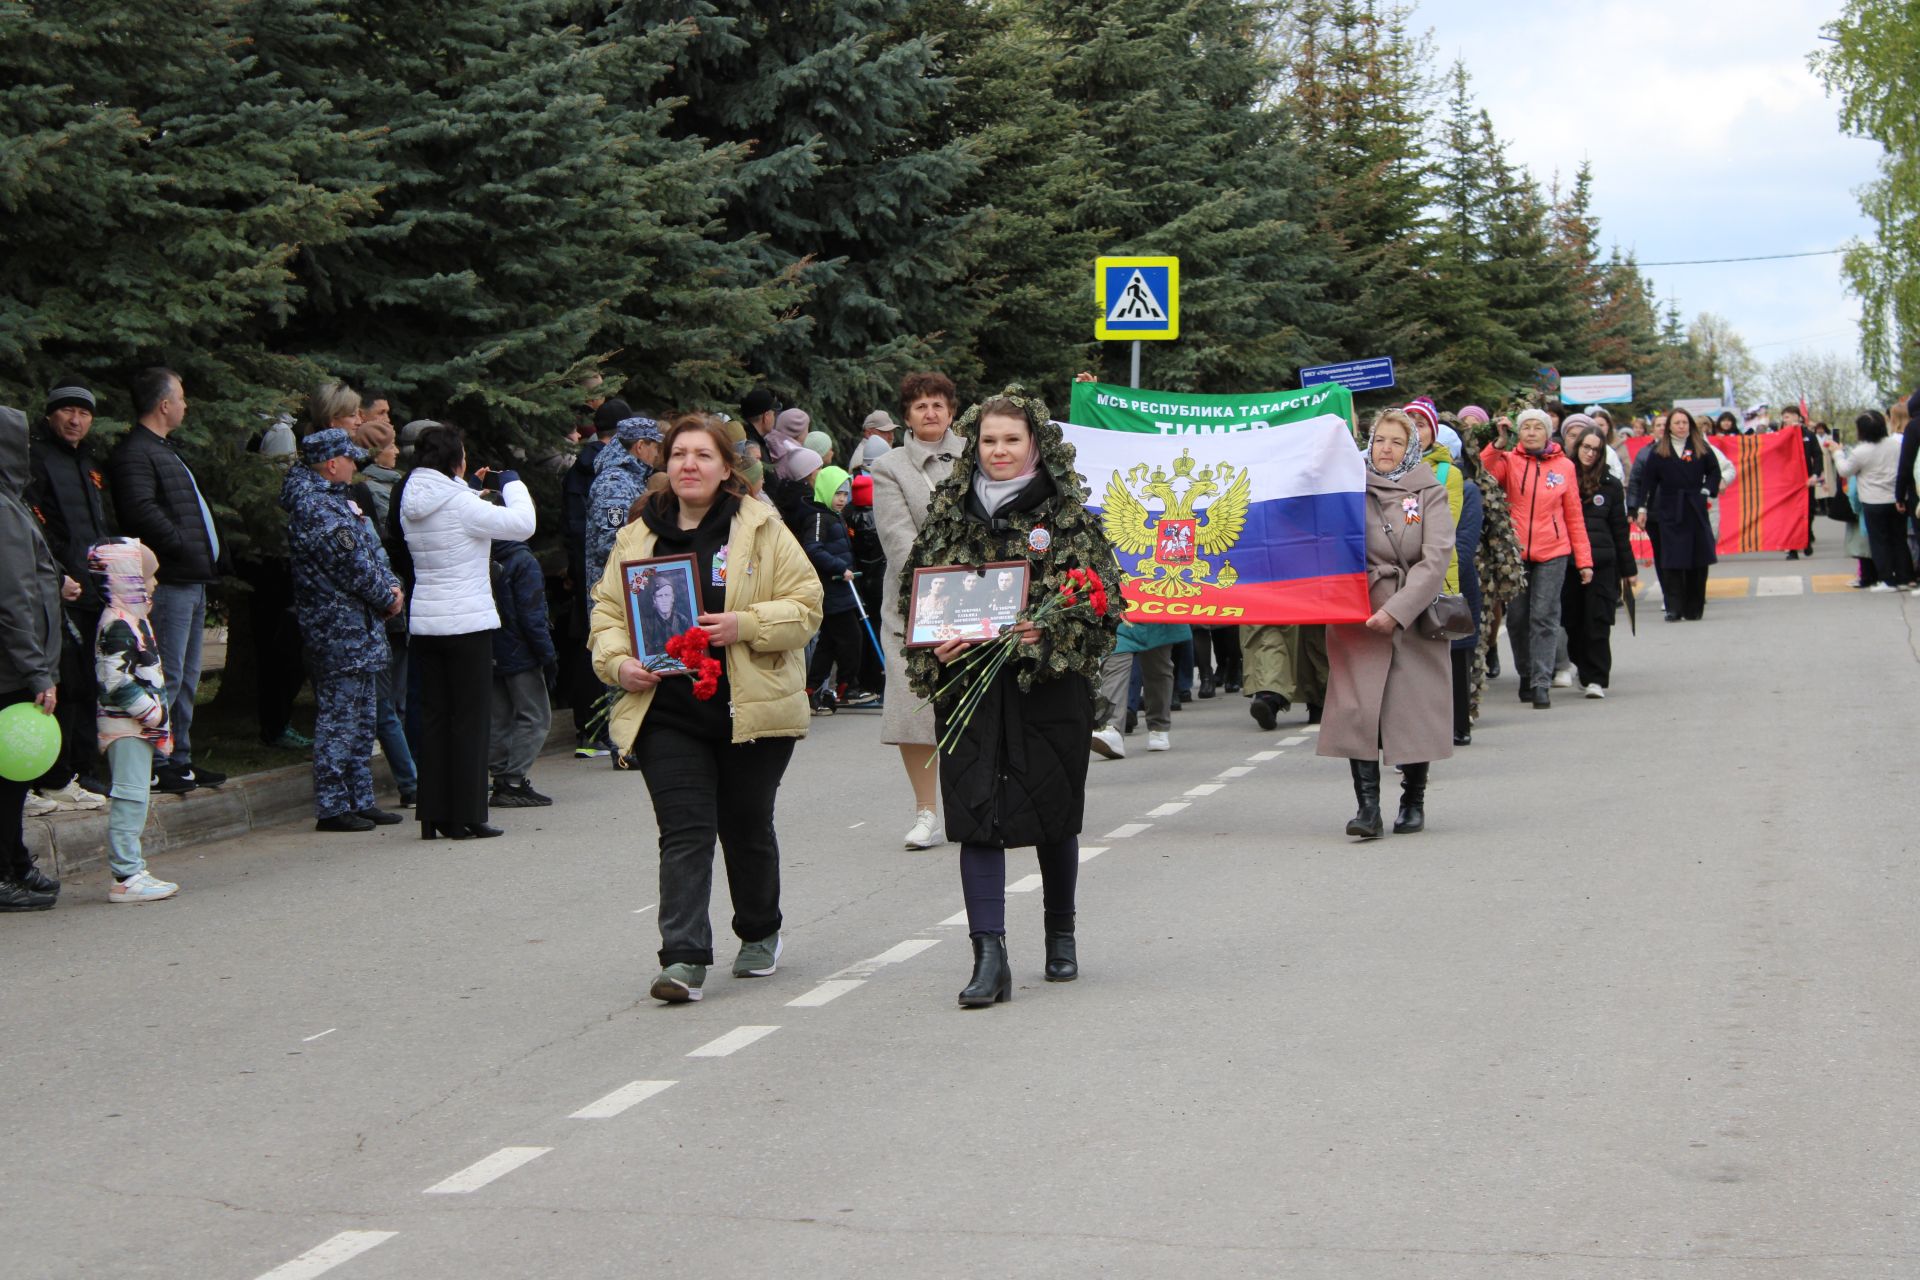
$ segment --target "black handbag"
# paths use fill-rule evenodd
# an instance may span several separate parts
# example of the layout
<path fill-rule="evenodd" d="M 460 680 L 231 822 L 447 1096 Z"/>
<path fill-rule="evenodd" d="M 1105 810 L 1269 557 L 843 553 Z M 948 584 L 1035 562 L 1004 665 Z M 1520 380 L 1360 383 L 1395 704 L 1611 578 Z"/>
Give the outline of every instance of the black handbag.
<path fill-rule="evenodd" d="M 1444 593 L 1435 596 L 1434 601 L 1417 616 L 1416 630 L 1424 639 L 1451 641 L 1476 635 L 1478 631 L 1465 595 Z"/>

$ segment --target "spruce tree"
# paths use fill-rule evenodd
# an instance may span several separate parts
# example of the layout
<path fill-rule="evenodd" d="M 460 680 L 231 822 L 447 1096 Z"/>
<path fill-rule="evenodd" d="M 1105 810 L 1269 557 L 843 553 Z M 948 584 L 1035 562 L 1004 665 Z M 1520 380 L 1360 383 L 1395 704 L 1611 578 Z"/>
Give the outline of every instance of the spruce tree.
<path fill-rule="evenodd" d="M 673 113 L 672 136 L 740 145 L 747 154 L 727 195 L 724 217 L 729 233 L 752 244 L 761 281 L 791 280 L 807 292 L 800 313 L 749 351 L 748 365 L 785 399 L 810 408 L 823 425 L 848 430 L 876 406 L 893 403 L 898 376 L 913 366 L 962 366 L 971 338 L 966 299 L 954 291 L 969 266 L 981 214 L 966 188 L 978 169 L 967 140 L 955 138 L 928 149 L 918 139 L 952 89 L 931 36 L 904 31 L 907 0 L 814 0 L 782 6 L 739 0 L 684 0 L 662 7 L 697 30 L 659 92 L 686 102 Z"/>
<path fill-rule="evenodd" d="M 1142 380 L 1155 387 L 1221 392 L 1288 385 L 1298 367 L 1331 353 L 1315 336 L 1327 323 L 1321 300 L 1334 269 L 1331 254 L 1309 224 L 1314 176 L 1291 138 L 1290 114 L 1273 93 L 1279 69 L 1265 52 L 1259 8 L 1229 0 L 1122 0 L 1118 3 L 1083 1 L 1050 9 L 1054 92 L 1083 107 L 1101 145 L 1102 162 L 1083 203 L 1085 221 L 1114 229 L 1109 254 L 1172 255 L 1181 258 L 1181 337 L 1177 342 L 1148 344 Z M 1108 343 L 1103 363 L 1107 380 L 1124 381 L 1128 344 Z"/>

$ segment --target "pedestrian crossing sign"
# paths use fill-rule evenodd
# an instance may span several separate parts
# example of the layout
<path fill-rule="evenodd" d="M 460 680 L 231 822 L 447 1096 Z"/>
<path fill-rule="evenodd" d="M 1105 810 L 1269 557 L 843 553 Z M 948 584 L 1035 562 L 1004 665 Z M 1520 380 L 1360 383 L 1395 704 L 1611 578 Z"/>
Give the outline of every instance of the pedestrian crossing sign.
<path fill-rule="evenodd" d="M 1095 337 L 1104 340 L 1170 340 L 1179 337 L 1179 259 L 1175 257 L 1103 257 L 1096 259 L 1096 297 L 1099 307 Z"/>

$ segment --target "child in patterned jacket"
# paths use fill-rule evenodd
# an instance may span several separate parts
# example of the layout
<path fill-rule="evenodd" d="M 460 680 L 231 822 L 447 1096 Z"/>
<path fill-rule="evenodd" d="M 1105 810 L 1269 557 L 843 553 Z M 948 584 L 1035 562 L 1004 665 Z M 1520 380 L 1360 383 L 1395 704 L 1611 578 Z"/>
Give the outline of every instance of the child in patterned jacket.
<path fill-rule="evenodd" d="M 149 618 L 157 567 L 155 554 L 135 538 L 114 538 L 95 543 L 89 550 L 88 563 L 105 605 L 94 644 L 98 692 L 97 727 L 102 751 L 110 762 L 109 861 L 115 882 L 108 892 L 112 903 L 142 903 L 173 897 L 180 886 L 153 877 L 147 869 L 140 841 L 148 813 L 155 752 L 163 759 L 171 748 L 168 703 L 159 650 Z"/>

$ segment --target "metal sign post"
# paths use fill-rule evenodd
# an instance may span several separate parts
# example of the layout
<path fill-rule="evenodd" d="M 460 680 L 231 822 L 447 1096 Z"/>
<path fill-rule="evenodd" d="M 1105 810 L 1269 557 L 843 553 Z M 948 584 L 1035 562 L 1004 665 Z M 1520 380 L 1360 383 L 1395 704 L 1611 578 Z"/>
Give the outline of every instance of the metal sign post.
<path fill-rule="evenodd" d="M 1141 385 L 1141 358 L 1142 346 L 1140 340 L 1134 340 L 1131 345 L 1131 379 L 1130 384 L 1132 388 L 1139 389 Z"/>

